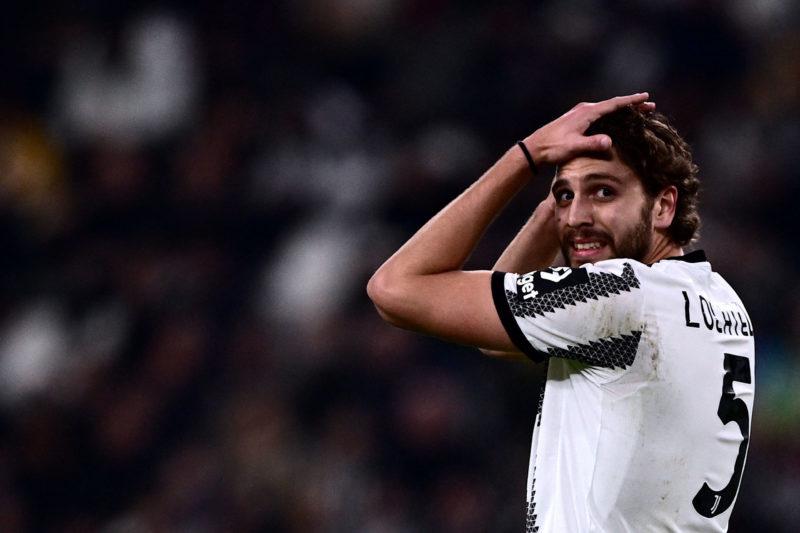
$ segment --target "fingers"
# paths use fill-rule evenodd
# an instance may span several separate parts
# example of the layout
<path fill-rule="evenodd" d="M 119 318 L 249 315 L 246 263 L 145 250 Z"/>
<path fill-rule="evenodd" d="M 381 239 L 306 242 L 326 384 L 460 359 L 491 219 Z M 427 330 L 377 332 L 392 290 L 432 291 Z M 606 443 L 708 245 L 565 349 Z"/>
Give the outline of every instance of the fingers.
<path fill-rule="evenodd" d="M 601 117 L 628 106 L 633 106 L 646 112 L 655 111 L 655 104 L 648 101 L 649 93 L 643 92 L 634 94 L 616 97 L 594 103 L 585 102 L 578 104 L 559 118 L 540 128 L 530 135 L 526 142 L 537 163 L 550 164 L 559 164 L 582 152 L 601 152 L 611 149 L 612 139 L 606 134 L 586 136 L 585 133 L 592 124 Z"/>
<path fill-rule="evenodd" d="M 655 110 L 655 103 L 648 101 L 649 93 L 643 92 L 630 95 L 619 96 L 593 103 L 584 102 L 579 104 L 568 113 L 580 118 L 580 120 L 587 122 L 586 127 L 601 117 L 628 106 L 633 106 L 645 112 L 651 112 Z"/>
<path fill-rule="evenodd" d="M 640 104 L 636 104 L 633 106 L 642 111 L 647 112 L 651 112 L 655 111 L 656 107 L 656 103 L 647 101 Z"/>
<path fill-rule="evenodd" d="M 649 93 L 645 92 L 623 96 L 619 96 L 603 101 L 597 103 L 597 108 L 604 114 L 609 113 L 630 105 L 638 105 L 645 104 L 649 97 Z"/>
<path fill-rule="evenodd" d="M 591 152 L 601 152 L 610 149 L 612 145 L 612 140 L 607 134 L 598 134 L 582 138 L 583 140 L 581 150 Z"/>
<path fill-rule="evenodd" d="M 588 118 L 590 124 L 601 117 L 628 106 L 632 106 L 646 112 L 651 112 L 655 110 L 656 104 L 647 100 L 649 97 L 649 93 L 644 92 L 623 96 L 619 96 L 585 106 L 590 110 Z M 611 147 L 611 139 L 604 136 L 596 136 L 597 138 L 592 141 L 593 145 L 590 149 L 599 150 L 605 150 Z"/>

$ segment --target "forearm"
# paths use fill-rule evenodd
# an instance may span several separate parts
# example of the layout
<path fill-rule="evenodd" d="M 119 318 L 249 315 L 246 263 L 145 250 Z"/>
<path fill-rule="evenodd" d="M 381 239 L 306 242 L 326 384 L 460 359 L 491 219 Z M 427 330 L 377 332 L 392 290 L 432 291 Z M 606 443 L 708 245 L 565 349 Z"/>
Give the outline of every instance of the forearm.
<path fill-rule="evenodd" d="M 370 296 L 383 318 L 396 325 L 415 329 L 419 328 L 420 317 L 429 311 L 432 287 L 440 285 L 429 283 L 436 276 L 447 282 L 446 277 L 460 271 L 489 225 L 513 197 L 531 178 L 532 174 L 528 164 L 518 147 L 512 147 L 488 170 L 466 190 L 431 219 L 379 268 L 370 280 L 367 289 Z"/>
<path fill-rule="evenodd" d="M 400 249 L 381 266 L 378 273 L 392 272 L 410 275 L 428 275 L 461 269 L 488 227 L 516 193 L 530 180 L 531 172 L 522 154 L 517 147 L 512 147 L 488 170 L 466 190 L 431 219 L 406 242 Z"/>

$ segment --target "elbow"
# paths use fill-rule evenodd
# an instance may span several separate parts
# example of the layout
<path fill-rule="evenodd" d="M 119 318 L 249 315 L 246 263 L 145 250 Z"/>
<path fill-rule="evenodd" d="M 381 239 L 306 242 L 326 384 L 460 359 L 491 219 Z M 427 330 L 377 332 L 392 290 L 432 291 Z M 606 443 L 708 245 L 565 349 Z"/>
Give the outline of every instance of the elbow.
<path fill-rule="evenodd" d="M 383 298 L 384 289 L 382 285 L 383 281 L 379 271 L 372 275 L 367 284 L 366 288 L 367 294 L 370 299 L 377 308 L 380 309 Z"/>
<path fill-rule="evenodd" d="M 392 290 L 392 283 L 383 270 L 379 269 L 369 280 L 366 288 L 368 296 L 372 302 L 381 318 L 391 324 L 400 327 L 400 322 L 392 312 L 392 308 L 396 307 L 397 297 Z"/>
<path fill-rule="evenodd" d="M 400 270 L 384 264 L 370 279 L 367 284 L 367 293 L 381 318 L 388 323 L 399 328 L 422 333 L 426 331 L 431 319 L 429 311 L 429 299 L 424 283 L 420 283 L 420 276 L 410 275 Z"/>

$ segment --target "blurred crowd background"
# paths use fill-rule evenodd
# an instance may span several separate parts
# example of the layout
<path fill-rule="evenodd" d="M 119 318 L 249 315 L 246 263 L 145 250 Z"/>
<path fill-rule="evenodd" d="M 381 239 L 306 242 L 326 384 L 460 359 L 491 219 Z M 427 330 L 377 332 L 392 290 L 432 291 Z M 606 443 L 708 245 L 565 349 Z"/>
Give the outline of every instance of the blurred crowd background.
<path fill-rule="evenodd" d="M 160 2 L 7 2 L 0 10 L 0 526 L 2 532 L 351 532 L 374 533 L 522 531 L 529 443 L 543 369 L 537 365 L 489 360 L 472 350 L 395 330 L 380 322 L 365 294 L 366 280 L 383 259 L 517 140 L 579 102 L 645 90 L 692 144 L 704 184 L 701 241 L 714 265 L 739 291 L 754 321 L 757 346 L 757 393 L 749 457 L 730 531 L 793 532 L 800 529 L 800 288 L 797 245 L 800 175 L 800 5 L 790 0 L 494 0 L 308 0 Z M 535 206 L 549 182 L 547 175 L 531 185 L 491 229 L 468 266 L 487 269 Z"/>

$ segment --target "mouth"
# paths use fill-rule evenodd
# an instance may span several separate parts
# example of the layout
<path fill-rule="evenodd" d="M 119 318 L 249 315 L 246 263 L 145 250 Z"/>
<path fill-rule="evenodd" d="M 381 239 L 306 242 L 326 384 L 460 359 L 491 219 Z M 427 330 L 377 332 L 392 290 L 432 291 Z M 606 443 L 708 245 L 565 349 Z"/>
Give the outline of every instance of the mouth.
<path fill-rule="evenodd" d="M 584 262 L 596 260 L 608 248 L 607 241 L 596 238 L 578 238 L 570 241 L 570 254 L 573 260 Z"/>
<path fill-rule="evenodd" d="M 580 243 L 574 242 L 572 247 L 579 251 L 599 249 L 602 248 L 603 244 L 599 242 Z"/>

